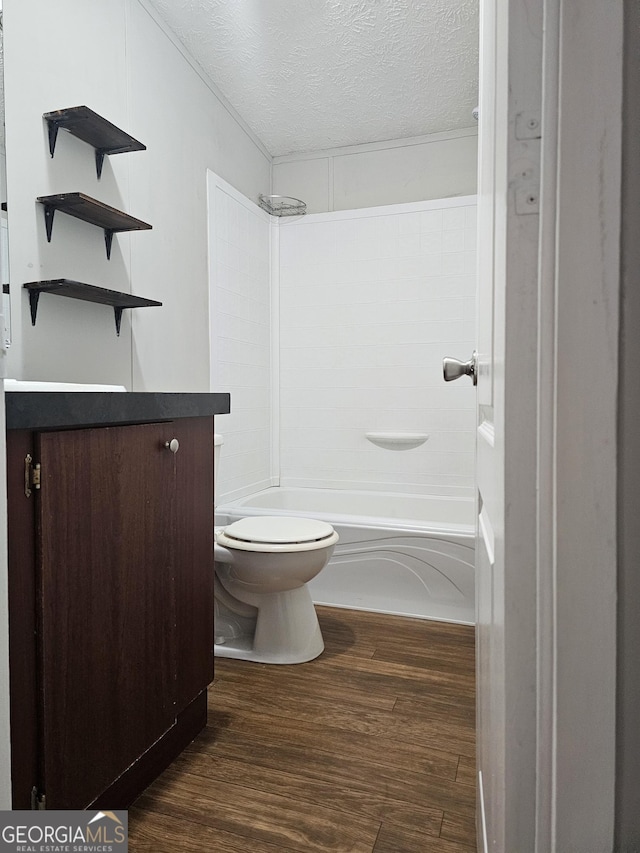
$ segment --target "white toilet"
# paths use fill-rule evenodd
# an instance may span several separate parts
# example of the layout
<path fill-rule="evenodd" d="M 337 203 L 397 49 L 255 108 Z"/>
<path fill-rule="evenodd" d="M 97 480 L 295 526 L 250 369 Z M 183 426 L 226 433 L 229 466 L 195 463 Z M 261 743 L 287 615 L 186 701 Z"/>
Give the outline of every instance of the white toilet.
<path fill-rule="evenodd" d="M 258 516 L 243 518 L 223 528 L 215 528 L 215 655 L 264 663 L 285 664 L 302 663 L 313 659 L 322 653 L 324 645 L 314 606 L 306 584 L 321 571 L 328 561 L 338 540 L 338 535 L 330 524 L 312 519 L 280 516 Z M 215 474 L 216 478 L 222 437 L 215 435 Z"/>

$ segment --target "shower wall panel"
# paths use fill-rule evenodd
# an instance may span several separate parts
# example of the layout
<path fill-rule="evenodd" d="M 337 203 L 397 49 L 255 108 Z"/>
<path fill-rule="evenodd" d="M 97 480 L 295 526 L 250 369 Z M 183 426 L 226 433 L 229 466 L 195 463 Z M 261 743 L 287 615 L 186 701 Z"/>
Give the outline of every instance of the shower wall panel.
<path fill-rule="evenodd" d="M 279 221 L 280 372 L 280 479 L 281 485 L 463 496 L 473 496 L 475 391 L 467 377 L 448 385 L 442 380 L 442 357 L 451 356 L 467 360 L 475 347 L 476 215 L 475 196 L 309 216 L 291 222 Z M 430 436 L 422 446 L 406 450 L 389 450 L 373 445 L 364 434 L 368 432 L 420 432 Z"/>
<path fill-rule="evenodd" d="M 234 499 L 272 485 L 272 375 L 271 358 L 272 338 L 271 313 L 270 216 L 215 175 L 209 173 L 208 190 L 209 218 L 211 357 L 211 390 L 231 393 L 231 414 L 217 418 L 216 430 L 224 436 L 218 480 L 218 495 L 223 499 Z"/>

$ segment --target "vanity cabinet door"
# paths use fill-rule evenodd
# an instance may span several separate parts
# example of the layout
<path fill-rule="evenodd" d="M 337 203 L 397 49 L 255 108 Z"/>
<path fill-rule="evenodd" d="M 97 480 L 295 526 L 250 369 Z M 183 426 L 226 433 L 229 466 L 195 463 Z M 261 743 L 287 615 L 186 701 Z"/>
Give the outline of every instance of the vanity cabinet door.
<path fill-rule="evenodd" d="M 199 731 L 206 721 L 206 689 L 213 677 L 213 417 L 203 417 L 163 423 L 46 432 L 8 431 L 8 494 L 12 772 L 13 808 L 29 809 L 33 790 L 46 796 L 47 808 L 84 808 L 98 800 L 105 807 L 126 807 Z M 27 459 L 41 464 L 41 488 L 27 491 L 25 480 Z"/>
<path fill-rule="evenodd" d="M 176 712 L 179 713 L 213 681 L 213 641 L 214 633 L 213 586 L 214 580 L 213 557 L 213 449 L 214 431 L 213 418 L 175 420 L 173 428 L 180 447 L 174 457 L 176 481 L 176 510 L 175 535 L 173 539 L 176 618 L 177 669 L 176 674 Z"/>
<path fill-rule="evenodd" d="M 40 433 L 37 452 L 43 470 L 37 510 L 36 559 L 40 606 L 39 644 L 41 705 L 42 780 L 49 808 L 85 808 L 171 727 L 175 718 L 176 638 L 172 539 L 176 510 L 176 458 L 164 445 L 172 436 L 170 423 Z"/>

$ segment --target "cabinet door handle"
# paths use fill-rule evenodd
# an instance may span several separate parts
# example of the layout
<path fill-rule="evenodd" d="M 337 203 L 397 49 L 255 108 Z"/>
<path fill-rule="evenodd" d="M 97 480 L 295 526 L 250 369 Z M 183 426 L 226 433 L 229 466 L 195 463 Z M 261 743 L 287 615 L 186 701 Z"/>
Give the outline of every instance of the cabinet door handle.
<path fill-rule="evenodd" d="M 179 442 L 176 437 L 169 441 L 165 442 L 165 447 L 169 449 L 174 454 L 178 452 L 179 448 Z"/>

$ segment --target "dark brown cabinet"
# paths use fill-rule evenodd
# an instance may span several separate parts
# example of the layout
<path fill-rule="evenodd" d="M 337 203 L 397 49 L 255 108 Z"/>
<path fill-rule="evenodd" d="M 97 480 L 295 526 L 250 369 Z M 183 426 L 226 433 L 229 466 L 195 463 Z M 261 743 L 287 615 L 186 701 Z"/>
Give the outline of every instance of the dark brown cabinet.
<path fill-rule="evenodd" d="M 213 418 L 183 418 L 172 422 L 35 432 L 20 430 L 8 432 L 10 588 L 10 639 L 13 809 L 29 808 L 34 787 L 49 808 L 126 807 L 196 734 L 206 721 L 206 688 L 213 677 Z M 40 464 L 40 488 L 26 496 L 27 455 Z M 167 445 L 175 438 L 180 446 L 175 453 Z"/>

